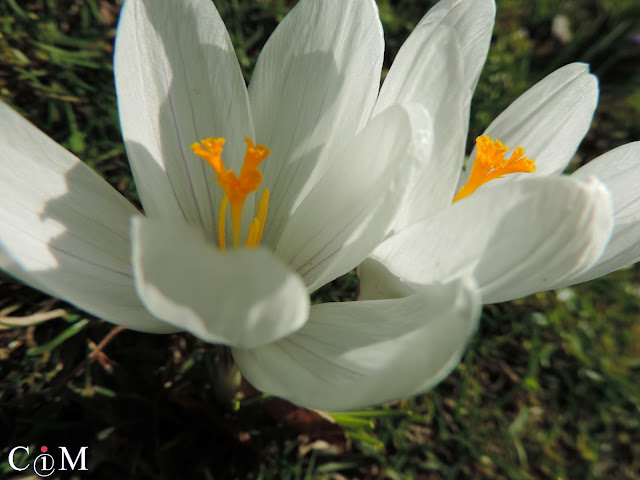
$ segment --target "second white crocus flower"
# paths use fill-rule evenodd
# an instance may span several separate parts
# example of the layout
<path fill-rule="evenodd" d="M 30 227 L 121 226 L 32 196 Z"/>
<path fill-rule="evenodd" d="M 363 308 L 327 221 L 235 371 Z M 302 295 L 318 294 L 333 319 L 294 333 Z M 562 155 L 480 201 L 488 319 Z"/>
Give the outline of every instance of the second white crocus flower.
<path fill-rule="evenodd" d="M 404 185 L 401 206 L 388 229 L 388 237 L 359 268 L 360 300 L 352 308 L 374 307 L 361 326 L 346 319 L 326 325 L 312 323 L 284 341 L 235 354 L 242 371 L 257 387 L 310 405 L 333 406 L 324 390 L 343 396 L 344 386 L 365 390 L 372 403 L 403 391 L 419 392 L 431 386 L 433 381 L 418 382 L 414 374 L 440 366 L 436 379 L 442 378 L 457 364 L 469 334 L 460 323 L 440 323 L 441 316 L 425 317 L 427 327 L 420 331 L 407 326 L 407 336 L 390 342 L 388 332 L 405 324 L 401 307 L 419 295 L 470 276 L 478 283 L 484 303 L 504 301 L 580 279 L 596 270 L 610 258 L 618 267 L 638 258 L 638 196 L 619 172 L 625 171 L 638 177 L 638 163 L 630 159 L 638 144 L 615 151 L 593 165 L 609 164 L 592 176 L 579 173 L 570 178 L 556 176 L 563 170 L 589 127 L 597 99 L 597 81 L 583 64 L 570 65 L 550 76 L 507 109 L 479 140 L 480 147 L 471 178 L 461 177 L 467 133 L 470 100 L 488 52 L 496 8 L 492 0 L 443 0 L 426 14 L 398 53 L 382 87 L 372 115 L 393 105 L 420 103 L 434 118 L 432 145 L 419 156 L 420 165 Z M 329 328 L 347 332 L 350 325 L 362 334 L 362 340 L 328 335 Z M 388 319 L 375 305 L 393 305 L 397 312 Z M 369 374 L 385 370 L 393 373 L 384 377 Z M 378 338 L 377 348 L 371 348 L 372 339 Z M 613 242 L 609 242 L 616 218 Z"/>
<path fill-rule="evenodd" d="M 2 147 L 0 202 L 0 266 L 17 278 L 111 322 L 146 332 L 188 330 L 204 340 L 231 346 L 241 371 L 258 387 L 303 405 L 334 409 L 359 407 L 409 395 L 432 386 L 454 367 L 477 324 L 481 303 L 473 281 L 465 277 L 436 283 L 403 299 L 309 305 L 309 292 L 360 264 L 387 232 L 398 205 L 424 157 L 433 155 L 437 112 L 400 100 L 376 106 L 385 43 L 374 0 L 302 0 L 282 22 L 262 50 L 248 90 L 224 25 L 210 0 L 125 0 L 117 33 L 115 67 L 119 111 L 126 147 L 145 215 L 141 214 L 99 176 L 8 107 L 0 104 L 0 140 Z M 432 53 L 439 68 L 459 72 L 460 63 Z M 462 109 L 455 107 L 448 117 L 452 125 L 463 125 Z M 460 47 L 450 42 L 453 56 Z M 462 100 L 451 98 L 452 108 Z"/>
<path fill-rule="evenodd" d="M 399 214 L 395 218 L 390 236 L 359 269 L 362 298 L 396 298 L 418 291 L 434 282 L 449 281 L 460 276 L 473 275 L 481 291 L 484 304 L 514 299 L 536 292 L 589 280 L 638 261 L 640 254 L 640 141 L 622 146 L 596 159 L 569 176 L 561 176 L 591 124 L 598 97 L 598 82 L 585 64 L 572 64 L 557 70 L 526 92 L 495 120 L 478 140 L 465 172 L 460 175 L 463 158 L 460 150 L 466 139 L 466 128 L 459 128 L 442 137 L 444 155 L 426 159 L 415 188 L 406 194 Z M 472 34 L 466 26 L 474 22 L 478 12 L 493 5 L 491 0 L 441 1 L 436 8 L 441 14 L 429 13 L 411 36 L 435 38 L 437 32 L 453 32 L 461 44 L 464 71 L 475 71 L 485 58 L 475 54 Z M 452 83 L 443 84 L 441 90 L 424 90 L 419 87 L 433 73 L 416 68 L 424 57 L 417 41 L 410 38 L 397 57 L 407 59 L 403 73 L 405 78 L 401 93 L 435 109 L 447 95 L 470 95 L 475 84 L 472 76 L 462 88 Z M 431 186 L 434 177 L 448 179 L 433 190 Z"/>

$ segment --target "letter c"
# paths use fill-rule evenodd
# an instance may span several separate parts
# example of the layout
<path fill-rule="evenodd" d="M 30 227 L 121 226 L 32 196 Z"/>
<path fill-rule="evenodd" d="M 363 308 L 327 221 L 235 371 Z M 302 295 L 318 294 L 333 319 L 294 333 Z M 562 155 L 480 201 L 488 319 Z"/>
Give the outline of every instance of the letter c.
<path fill-rule="evenodd" d="M 27 455 L 29 455 L 29 447 L 19 446 L 17 446 L 12 449 L 9 454 L 8 460 L 10 465 L 13 470 L 18 471 L 22 471 L 28 468 L 29 464 L 22 468 L 19 468 L 15 465 L 14 460 L 14 455 L 16 451 L 16 450 L 21 449 L 25 451 L 26 451 Z"/>

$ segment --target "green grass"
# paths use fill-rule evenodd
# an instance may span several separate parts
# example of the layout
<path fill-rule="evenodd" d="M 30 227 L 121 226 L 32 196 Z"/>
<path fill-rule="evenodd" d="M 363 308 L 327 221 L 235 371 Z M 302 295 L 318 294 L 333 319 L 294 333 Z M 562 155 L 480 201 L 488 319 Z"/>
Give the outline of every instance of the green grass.
<path fill-rule="evenodd" d="M 372 478 L 409 479 L 640 479 L 640 270 L 637 266 L 580 286 L 485 308 L 482 324 L 459 368 L 437 388 L 425 395 L 360 412 L 336 416 L 340 429 L 297 411 L 303 421 L 293 422 L 259 394 L 233 395 L 239 377 L 228 375 L 228 354 L 187 334 L 155 336 L 117 329 L 0 275 L 0 322 L 35 325 L 0 328 L 0 476 L 13 474 L 5 460 L 12 445 L 89 446 L 90 475 L 76 478 L 198 478 L 309 479 Z M 118 8 L 112 0 L 0 0 L 0 96 L 60 143 L 81 157 L 134 203 L 138 201 L 122 145 L 116 109 L 111 60 Z M 500 111 L 532 84 L 563 63 L 588 60 L 601 82 L 601 100 L 593 126 L 574 161 L 575 167 L 613 147 L 640 138 L 640 48 L 631 38 L 640 32 L 640 10 L 634 1 L 501 0 L 492 48 L 473 103 L 471 136 L 479 134 Z M 216 1 L 230 32 L 247 80 L 263 43 L 294 1 Z M 429 3 L 416 0 L 379 0 L 387 44 L 387 67 Z M 318 301 L 349 299 L 357 283 L 348 275 L 317 293 Z M 573 39 L 564 44 L 553 37 L 550 26 L 555 15 L 566 15 L 571 25 Z M 111 332 L 116 335 L 100 356 L 90 356 L 93 348 Z"/>

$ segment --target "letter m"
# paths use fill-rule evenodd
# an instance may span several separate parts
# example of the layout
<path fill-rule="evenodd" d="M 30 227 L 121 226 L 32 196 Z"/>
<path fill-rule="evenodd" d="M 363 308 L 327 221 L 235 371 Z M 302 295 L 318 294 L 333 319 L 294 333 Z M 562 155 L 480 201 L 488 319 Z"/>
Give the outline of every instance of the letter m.
<path fill-rule="evenodd" d="M 89 447 L 85 446 L 81 447 L 74 461 L 73 462 L 66 447 L 59 447 L 61 451 L 61 466 L 58 470 L 67 470 L 65 460 L 70 465 L 70 469 L 73 471 L 80 460 L 80 468 L 77 470 L 87 471 L 85 453 L 88 448 Z"/>

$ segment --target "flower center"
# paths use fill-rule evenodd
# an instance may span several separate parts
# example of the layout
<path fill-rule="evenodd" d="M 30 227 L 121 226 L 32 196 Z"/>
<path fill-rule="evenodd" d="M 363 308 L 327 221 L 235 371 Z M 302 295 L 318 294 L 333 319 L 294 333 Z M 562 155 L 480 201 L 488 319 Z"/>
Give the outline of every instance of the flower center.
<path fill-rule="evenodd" d="M 501 178 L 505 175 L 518 172 L 527 173 L 535 172 L 536 168 L 535 161 L 524 156 L 524 148 L 517 146 L 509 159 L 505 159 L 504 155 L 510 148 L 505 146 L 498 139 L 494 140 L 485 135 L 476 138 L 477 150 L 476 157 L 467 183 L 459 190 L 453 200 L 455 202 L 470 195 L 478 188 L 482 185 L 494 179 Z"/>
<path fill-rule="evenodd" d="M 221 138 L 214 139 L 210 137 L 191 144 L 193 152 L 211 165 L 216 174 L 215 180 L 220 186 L 225 194 L 221 202 L 218 223 L 218 235 L 219 245 L 222 250 L 226 249 L 225 227 L 227 206 L 230 206 L 232 231 L 232 240 L 234 248 L 241 246 L 241 235 L 242 213 L 244 202 L 249 194 L 257 191 L 263 179 L 262 173 L 258 168 L 259 164 L 271 153 L 269 149 L 262 145 L 255 146 L 249 137 L 244 139 L 247 145 L 244 161 L 238 177 L 233 170 L 227 170 L 222 160 L 221 156 L 225 139 Z M 269 195 L 269 189 L 264 189 L 258 205 L 258 211 L 250 227 L 245 243 L 245 247 L 255 247 L 259 244 L 264 228 L 268 209 Z"/>

